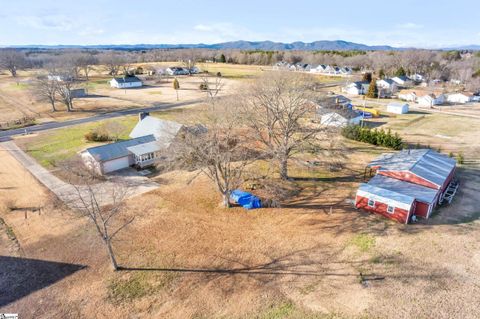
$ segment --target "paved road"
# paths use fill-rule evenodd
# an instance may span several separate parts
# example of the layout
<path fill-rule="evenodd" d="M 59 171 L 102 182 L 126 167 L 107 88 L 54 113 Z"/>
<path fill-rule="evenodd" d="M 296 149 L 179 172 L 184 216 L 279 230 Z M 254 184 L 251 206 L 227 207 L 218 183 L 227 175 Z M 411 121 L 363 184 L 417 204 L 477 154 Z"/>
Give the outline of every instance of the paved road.
<path fill-rule="evenodd" d="M 49 122 L 36 125 L 25 128 L 16 129 L 4 131 L 0 131 L 0 142 L 10 140 L 10 137 L 24 134 L 26 129 L 30 133 L 65 127 L 72 126 L 80 124 L 93 122 L 130 115 L 137 114 L 140 112 L 152 112 L 188 105 L 200 102 L 202 100 L 192 100 L 184 102 L 163 104 L 151 107 L 131 109 L 118 111 L 115 112 L 103 113 L 89 117 L 83 118 L 60 122 Z"/>
<path fill-rule="evenodd" d="M 73 208 L 81 207 L 78 188 L 82 197 L 88 198 L 88 193 L 81 187 L 77 188 L 72 185 L 61 180 L 39 164 L 32 158 L 24 152 L 12 141 L 0 142 L 0 147 L 7 151 L 35 177 L 38 181 L 44 185 L 60 199 Z M 128 169 L 126 172 L 117 174 L 109 177 L 107 181 L 94 185 L 97 199 L 102 205 L 110 204 L 113 200 L 112 196 L 112 192 L 118 183 L 121 182 L 128 187 L 128 197 L 136 196 L 153 190 L 159 187 L 159 184 L 151 181 L 148 178 L 139 176 L 131 173 Z"/>

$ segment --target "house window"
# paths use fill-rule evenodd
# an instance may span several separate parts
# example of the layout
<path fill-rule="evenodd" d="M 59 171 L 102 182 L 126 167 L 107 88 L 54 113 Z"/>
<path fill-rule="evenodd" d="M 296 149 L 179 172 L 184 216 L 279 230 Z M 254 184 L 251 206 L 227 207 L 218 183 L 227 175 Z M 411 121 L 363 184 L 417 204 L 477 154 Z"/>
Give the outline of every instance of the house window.
<path fill-rule="evenodd" d="M 395 211 L 395 207 L 388 205 L 387 207 L 387 211 L 389 214 L 393 214 Z"/>
<path fill-rule="evenodd" d="M 375 201 L 371 199 L 369 199 L 368 202 L 368 206 L 371 207 L 375 207 Z"/>

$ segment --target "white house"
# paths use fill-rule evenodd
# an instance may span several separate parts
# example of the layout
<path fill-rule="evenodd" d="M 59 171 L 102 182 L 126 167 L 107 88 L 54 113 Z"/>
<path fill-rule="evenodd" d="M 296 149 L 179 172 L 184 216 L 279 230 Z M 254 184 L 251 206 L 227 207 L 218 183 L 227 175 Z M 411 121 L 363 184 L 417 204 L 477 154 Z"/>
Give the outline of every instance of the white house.
<path fill-rule="evenodd" d="M 87 149 L 81 153 L 81 157 L 87 167 L 94 169 L 97 173 L 102 175 L 133 166 L 142 168 L 157 163 L 162 157 L 162 151 L 168 148 L 183 127 L 183 125 L 175 122 L 162 120 L 154 117 L 150 117 L 148 113 L 143 112 L 139 114 L 139 121 L 130 134 L 131 139 L 90 148 Z"/>
<path fill-rule="evenodd" d="M 416 99 L 417 104 L 421 105 L 422 106 L 430 106 L 439 105 L 445 103 L 445 95 L 443 94 L 436 95 L 432 93 L 428 93 L 430 94 L 418 95 L 417 97 L 417 101 Z"/>
<path fill-rule="evenodd" d="M 365 95 L 368 91 L 369 87 L 369 83 L 364 81 L 358 81 L 348 84 L 347 86 L 343 88 L 343 91 L 349 94 L 356 95 Z"/>
<path fill-rule="evenodd" d="M 332 113 L 327 113 L 322 115 L 321 117 L 320 124 L 325 126 L 342 127 L 349 125 L 359 125 L 362 119 L 362 116 L 357 113 L 351 111 L 351 115 L 343 114 L 341 114 L 337 112 L 330 112 Z"/>
<path fill-rule="evenodd" d="M 387 112 L 391 113 L 400 114 L 404 114 L 409 112 L 409 104 L 405 103 L 392 102 L 387 105 Z"/>
<path fill-rule="evenodd" d="M 85 165 L 97 173 L 101 175 L 109 173 L 126 168 L 135 164 L 133 155 L 129 152 L 128 148 L 134 146 L 147 143 L 155 142 L 155 138 L 153 135 L 149 135 L 127 140 L 103 145 L 89 148 L 83 151 L 80 155 Z"/>
<path fill-rule="evenodd" d="M 410 90 L 401 90 L 398 94 L 398 98 L 402 100 L 412 102 L 416 102 L 417 98 L 417 94 L 414 91 Z"/>
<path fill-rule="evenodd" d="M 395 77 L 391 79 L 398 84 L 400 86 L 407 86 L 412 85 L 412 80 L 406 76 L 397 76 L 399 77 Z"/>
<path fill-rule="evenodd" d="M 123 89 L 128 88 L 142 87 L 143 83 L 138 77 L 134 76 L 129 76 L 131 77 L 113 78 L 110 82 L 111 87 L 119 88 Z"/>
<path fill-rule="evenodd" d="M 409 76 L 410 79 L 415 82 L 418 83 L 424 82 L 424 77 L 420 74 L 416 73 L 414 74 Z"/>
<path fill-rule="evenodd" d="M 380 79 L 382 80 L 377 80 L 376 83 L 377 87 L 380 89 L 388 90 L 391 93 L 393 93 L 397 91 L 398 86 L 396 82 L 391 79 Z"/>
<path fill-rule="evenodd" d="M 472 93 L 466 92 L 459 92 L 461 93 L 456 93 L 448 94 L 447 97 L 447 102 L 461 104 L 463 104 L 471 102 L 474 100 L 474 96 Z"/>

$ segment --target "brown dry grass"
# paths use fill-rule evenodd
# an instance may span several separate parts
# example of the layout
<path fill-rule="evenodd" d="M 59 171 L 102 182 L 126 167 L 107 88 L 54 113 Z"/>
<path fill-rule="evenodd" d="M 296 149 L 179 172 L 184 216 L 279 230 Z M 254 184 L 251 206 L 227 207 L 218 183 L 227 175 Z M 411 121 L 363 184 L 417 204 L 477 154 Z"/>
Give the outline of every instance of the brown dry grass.
<path fill-rule="evenodd" d="M 41 215 L 32 213 L 25 219 L 22 213 L 1 213 L 5 220 L 13 228 L 20 243 L 25 257 L 84 265 L 88 267 L 0 309 L 20 312 L 24 318 L 89 317 L 108 318 L 125 316 L 169 318 L 302 318 L 306 316 L 356 318 L 426 317 L 447 318 L 474 318 L 478 312 L 476 297 L 479 293 L 480 245 L 474 238 L 480 235 L 474 198 L 480 183 L 480 174 L 472 169 L 464 169 L 461 192 L 452 206 L 442 210 L 427 223 L 407 226 L 399 225 L 376 216 L 354 210 L 346 200 L 351 198 L 359 179 L 352 176 L 362 172 L 363 164 L 372 157 L 371 148 L 353 142 L 347 169 L 338 173 L 337 178 L 300 182 L 301 193 L 284 208 L 248 211 L 238 208 L 227 210 L 218 207 L 219 200 L 211 183 L 202 177 L 187 185 L 192 173 L 174 172 L 160 176 L 159 181 L 164 184 L 159 190 L 128 201 L 129 212 L 137 216 L 135 222 L 114 243 L 121 266 L 146 269 L 111 273 L 103 246 L 89 223 L 66 211 L 46 206 L 44 189 L 27 174 L 21 179 L 25 173 L 10 156 L 3 154 L 0 187 L 15 187 L 2 192 L 3 197 L 24 199 L 27 191 L 38 194 L 38 204 L 46 207 Z M 366 285 L 360 283 L 360 272 L 367 278 L 385 277 L 384 279 L 367 281 Z"/>

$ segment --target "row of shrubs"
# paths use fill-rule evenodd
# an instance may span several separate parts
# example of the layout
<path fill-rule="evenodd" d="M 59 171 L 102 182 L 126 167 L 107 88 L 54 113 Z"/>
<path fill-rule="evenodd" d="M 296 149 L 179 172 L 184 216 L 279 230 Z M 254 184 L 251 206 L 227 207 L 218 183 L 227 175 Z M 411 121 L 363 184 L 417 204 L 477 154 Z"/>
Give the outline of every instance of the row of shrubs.
<path fill-rule="evenodd" d="M 380 146 L 387 147 L 395 150 L 399 150 L 403 148 L 404 144 L 402 138 L 396 133 L 392 134 L 391 130 L 386 131 L 383 129 L 378 130 L 366 127 L 362 127 L 357 125 L 350 125 L 352 126 L 347 126 L 342 129 L 342 135 L 347 138 L 358 141 L 364 142 L 375 145 Z"/>

